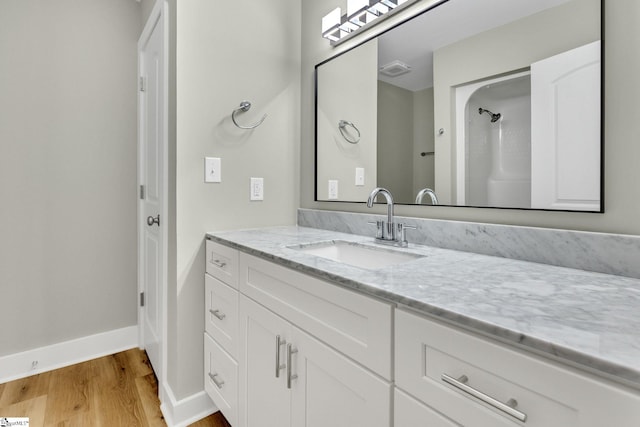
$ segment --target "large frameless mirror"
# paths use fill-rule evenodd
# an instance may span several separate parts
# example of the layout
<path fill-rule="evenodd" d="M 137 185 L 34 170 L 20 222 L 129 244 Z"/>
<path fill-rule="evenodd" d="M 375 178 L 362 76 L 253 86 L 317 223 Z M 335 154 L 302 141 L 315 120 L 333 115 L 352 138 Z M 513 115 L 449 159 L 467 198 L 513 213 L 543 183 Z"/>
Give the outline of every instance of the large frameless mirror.
<path fill-rule="evenodd" d="M 316 66 L 316 201 L 364 202 L 373 187 L 389 188 L 397 203 L 602 212 L 601 59 L 601 0 L 450 0 Z"/>

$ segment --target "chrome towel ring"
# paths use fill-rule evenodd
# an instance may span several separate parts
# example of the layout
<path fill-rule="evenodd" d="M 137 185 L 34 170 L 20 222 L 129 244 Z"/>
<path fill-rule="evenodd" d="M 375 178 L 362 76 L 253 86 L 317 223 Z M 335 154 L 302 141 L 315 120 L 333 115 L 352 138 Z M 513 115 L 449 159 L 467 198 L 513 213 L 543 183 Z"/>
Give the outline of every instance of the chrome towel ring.
<path fill-rule="evenodd" d="M 233 122 L 235 126 L 241 129 L 248 129 L 246 130 L 254 129 L 263 123 L 267 116 L 266 114 L 257 122 L 251 125 L 247 126 L 240 125 L 236 120 L 236 114 L 240 112 L 245 112 L 249 111 L 252 105 L 250 101 L 242 101 L 239 107 L 233 111 L 231 117 Z"/>
<path fill-rule="evenodd" d="M 360 140 L 361 135 L 359 129 L 351 122 L 344 120 L 340 120 L 338 124 L 339 129 L 344 139 L 348 142 L 352 144 L 357 144 Z M 351 134 L 345 130 L 346 126 L 352 127 L 357 133 L 357 137 L 353 138 Z"/>

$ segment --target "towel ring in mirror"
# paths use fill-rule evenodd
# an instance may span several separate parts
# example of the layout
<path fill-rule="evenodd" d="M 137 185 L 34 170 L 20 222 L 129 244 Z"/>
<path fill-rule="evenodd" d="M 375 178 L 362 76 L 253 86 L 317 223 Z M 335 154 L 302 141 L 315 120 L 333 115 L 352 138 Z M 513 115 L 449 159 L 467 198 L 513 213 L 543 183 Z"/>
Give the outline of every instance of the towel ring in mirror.
<path fill-rule="evenodd" d="M 239 108 L 235 109 L 232 113 L 231 117 L 233 122 L 235 126 L 241 129 L 248 129 L 246 130 L 254 129 L 263 123 L 267 116 L 266 114 L 257 122 L 251 125 L 245 126 L 239 124 L 236 119 L 236 114 L 240 112 L 245 112 L 249 111 L 252 105 L 250 101 L 241 101 Z"/>
<path fill-rule="evenodd" d="M 359 129 L 351 122 L 344 120 L 340 120 L 338 126 L 341 133 L 344 139 L 348 142 L 352 144 L 357 144 L 360 140 L 361 135 Z M 344 129 L 348 126 L 352 127 L 357 133 L 357 135 L 355 138 L 348 132 Z"/>

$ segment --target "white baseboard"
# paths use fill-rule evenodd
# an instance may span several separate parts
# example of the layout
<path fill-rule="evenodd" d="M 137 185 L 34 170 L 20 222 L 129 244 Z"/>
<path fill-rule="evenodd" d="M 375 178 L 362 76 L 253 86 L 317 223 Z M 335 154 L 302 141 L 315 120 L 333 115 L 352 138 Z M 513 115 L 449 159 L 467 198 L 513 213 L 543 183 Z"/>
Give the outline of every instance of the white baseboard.
<path fill-rule="evenodd" d="M 169 385 L 165 381 L 160 389 L 161 410 L 168 427 L 185 427 L 218 411 L 218 409 L 209 397 L 204 390 L 200 392 L 178 401 L 175 397 Z"/>
<path fill-rule="evenodd" d="M 125 328 L 114 330 L 30 350 L 23 352 L 0 357 L 0 384 L 33 375 L 83 362 L 133 348 L 138 346 L 138 326 L 131 326 Z"/>

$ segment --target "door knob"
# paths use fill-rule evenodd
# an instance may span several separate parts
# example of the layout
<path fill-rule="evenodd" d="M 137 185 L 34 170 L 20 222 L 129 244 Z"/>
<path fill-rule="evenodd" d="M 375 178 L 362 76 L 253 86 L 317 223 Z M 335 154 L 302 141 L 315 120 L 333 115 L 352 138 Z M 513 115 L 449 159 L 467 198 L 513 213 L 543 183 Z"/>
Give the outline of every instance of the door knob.
<path fill-rule="evenodd" d="M 148 216 L 147 220 L 147 224 L 150 226 L 152 226 L 156 223 L 159 227 L 160 225 L 160 215 L 158 214 L 155 218 L 152 216 Z"/>

